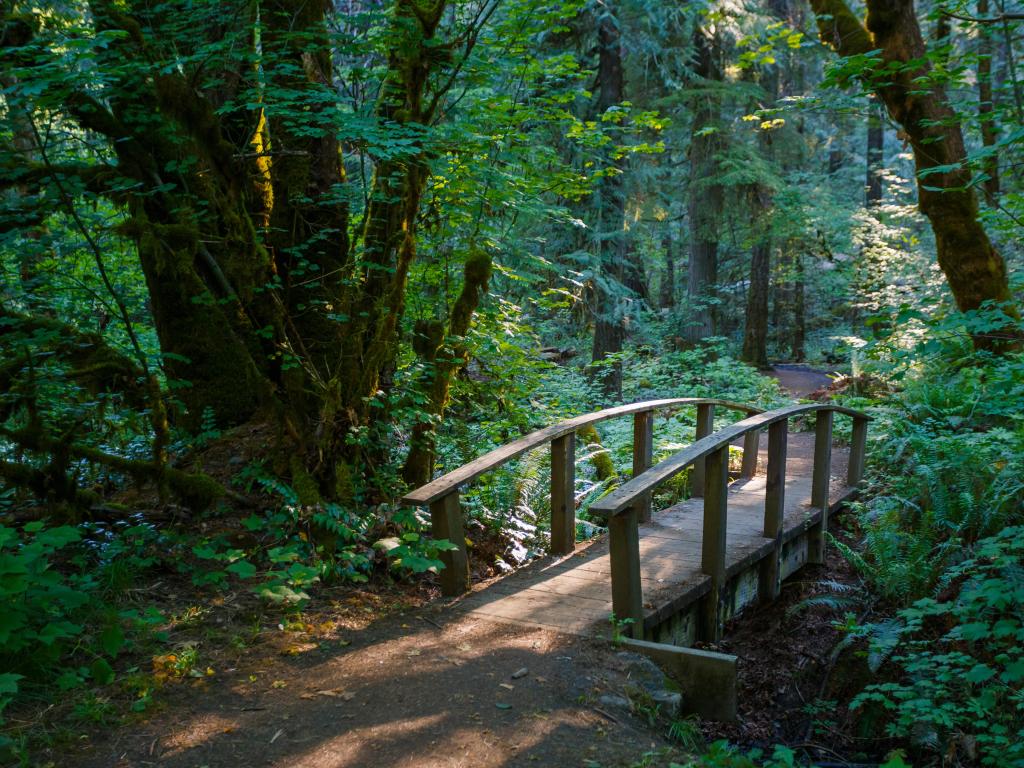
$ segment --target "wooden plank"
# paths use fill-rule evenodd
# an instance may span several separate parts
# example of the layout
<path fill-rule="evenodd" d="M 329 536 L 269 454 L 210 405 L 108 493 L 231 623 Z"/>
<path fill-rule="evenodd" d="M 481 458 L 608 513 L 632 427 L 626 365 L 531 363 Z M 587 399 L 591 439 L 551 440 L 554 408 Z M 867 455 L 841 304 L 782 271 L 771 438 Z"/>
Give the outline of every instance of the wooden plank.
<path fill-rule="evenodd" d="M 726 525 L 728 513 L 728 444 L 707 456 L 704 495 L 704 527 L 702 550 L 701 570 L 711 577 L 711 588 L 706 598 L 704 616 L 706 640 L 715 641 L 720 639 L 722 630 L 721 615 L 721 601 L 726 575 Z"/>
<path fill-rule="evenodd" d="M 649 468 L 653 462 L 653 412 L 645 411 L 634 414 L 633 451 L 633 458 L 632 477 L 636 478 Z M 651 520 L 651 494 L 647 493 L 638 500 L 639 522 L 643 523 Z"/>
<path fill-rule="evenodd" d="M 632 619 L 635 632 L 642 636 L 644 618 L 641 579 L 638 524 L 638 511 L 634 508 L 627 512 L 609 521 L 608 537 L 611 573 L 613 610 L 618 620 Z"/>
<path fill-rule="evenodd" d="M 760 436 L 760 430 L 754 430 L 747 433 L 744 437 L 743 454 L 741 470 L 740 476 L 746 478 L 753 478 L 757 472 Z"/>
<path fill-rule="evenodd" d="M 531 450 L 584 427 L 617 417 L 645 411 L 652 411 L 710 402 L 749 414 L 761 413 L 763 409 L 730 401 L 706 398 L 672 398 L 627 404 L 575 417 L 533 432 L 496 449 L 441 477 L 406 494 L 401 503 L 417 506 L 427 505 L 445 496 L 452 490 Z"/>
<path fill-rule="evenodd" d="M 439 557 L 444 566 L 439 575 L 443 595 L 449 596 L 460 595 L 471 588 L 469 565 L 462 519 L 462 514 L 458 491 L 454 491 L 430 504 L 430 511 L 432 526 L 432 534 L 435 539 L 448 539 L 457 549 L 439 553 Z"/>
<path fill-rule="evenodd" d="M 551 554 L 562 555 L 570 553 L 575 549 L 575 431 L 557 438 L 551 442 L 551 479 L 550 483 L 551 503 Z"/>
<path fill-rule="evenodd" d="M 823 564 L 825 560 L 825 537 L 828 527 L 829 494 L 831 482 L 831 462 L 833 415 L 831 411 L 819 411 L 816 415 L 814 456 L 811 493 L 811 506 L 822 511 L 820 522 L 809 531 L 808 552 L 807 562 L 813 564 Z"/>
<path fill-rule="evenodd" d="M 867 428 L 868 430 L 868 420 L 854 416 L 853 421 L 848 463 L 847 484 L 852 487 L 856 487 L 862 480 L 865 463 Z"/>
<path fill-rule="evenodd" d="M 697 414 L 695 438 L 695 443 L 711 435 L 713 431 L 714 409 L 713 404 L 702 404 L 697 406 Z M 702 497 L 704 493 L 705 481 L 705 457 L 700 457 L 693 462 L 693 469 L 691 475 L 691 497 Z"/>
<path fill-rule="evenodd" d="M 763 536 L 776 542 L 772 555 L 765 560 L 761 572 L 759 594 L 762 602 L 774 601 L 779 595 L 781 588 L 780 570 L 782 554 L 782 539 L 786 501 L 785 494 L 787 449 L 788 443 L 788 421 L 779 421 L 769 427 Z"/>

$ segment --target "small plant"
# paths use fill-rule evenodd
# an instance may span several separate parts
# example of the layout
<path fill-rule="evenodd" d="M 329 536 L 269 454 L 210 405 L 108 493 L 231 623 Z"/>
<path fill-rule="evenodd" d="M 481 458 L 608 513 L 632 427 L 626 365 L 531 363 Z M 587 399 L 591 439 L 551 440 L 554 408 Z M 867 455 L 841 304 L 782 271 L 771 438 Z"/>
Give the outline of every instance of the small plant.
<path fill-rule="evenodd" d="M 612 642 L 616 644 L 620 644 L 626 639 L 628 639 L 628 630 L 636 621 L 632 618 L 627 618 L 621 619 L 617 618 L 614 612 L 609 615 L 609 620 L 612 630 Z"/>
<path fill-rule="evenodd" d="M 698 752 L 704 747 L 703 735 L 700 729 L 699 722 L 693 718 L 685 719 L 675 719 L 669 724 L 668 735 L 669 739 L 687 752 Z"/>

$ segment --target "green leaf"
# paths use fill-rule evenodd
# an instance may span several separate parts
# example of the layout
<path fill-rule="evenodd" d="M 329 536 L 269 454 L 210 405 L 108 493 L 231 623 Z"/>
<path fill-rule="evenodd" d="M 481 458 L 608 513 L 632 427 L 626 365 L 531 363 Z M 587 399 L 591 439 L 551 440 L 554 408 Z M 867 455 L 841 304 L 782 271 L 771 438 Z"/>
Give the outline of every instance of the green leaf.
<path fill-rule="evenodd" d="M 100 646 L 109 657 L 116 658 L 125 643 L 125 637 L 121 627 L 117 624 L 111 624 L 103 630 L 100 636 Z"/>
<path fill-rule="evenodd" d="M 257 572 L 257 568 L 249 562 L 244 560 L 239 560 L 227 566 L 225 570 L 242 578 L 252 578 Z"/>
<path fill-rule="evenodd" d="M 94 661 L 90 668 L 90 673 L 94 682 L 101 685 L 106 685 L 114 681 L 115 672 L 109 663 L 104 658 L 99 658 Z"/>
<path fill-rule="evenodd" d="M 13 673 L 0 673 L 0 694 L 7 694 L 12 695 L 17 694 L 19 688 L 18 683 L 24 676 Z"/>
<path fill-rule="evenodd" d="M 977 664 L 965 673 L 964 679 L 971 683 L 980 683 L 985 681 L 995 675 L 995 671 L 984 664 Z"/>

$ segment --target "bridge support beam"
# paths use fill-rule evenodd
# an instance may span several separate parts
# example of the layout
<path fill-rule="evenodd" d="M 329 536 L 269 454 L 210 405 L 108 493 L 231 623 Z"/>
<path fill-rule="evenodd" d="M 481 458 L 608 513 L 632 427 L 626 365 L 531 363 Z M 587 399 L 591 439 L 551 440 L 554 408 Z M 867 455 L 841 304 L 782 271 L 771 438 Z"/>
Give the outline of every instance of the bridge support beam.
<path fill-rule="evenodd" d="M 831 479 L 831 461 L 833 412 L 828 410 L 819 410 L 816 415 L 814 456 L 811 495 L 811 507 L 820 510 L 820 522 L 808 531 L 808 541 L 807 560 L 808 564 L 823 564 L 825 560 L 825 549 L 826 535 L 828 528 L 829 498 Z"/>
<path fill-rule="evenodd" d="M 857 487 L 863 478 L 865 462 L 867 429 L 868 429 L 868 418 L 854 417 L 853 422 L 848 464 L 848 475 L 847 484 L 851 487 Z"/>
<path fill-rule="evenodd" d="M 788 421 L 779 421 L 769 426 L 764 522 L 763 537 L 774 540 L 774 551 L 761 563 L 759 577 L 759 599 L 761 603 L 767 603 L 777 599 L 781 589 L 782 538 L 785 506 L 785 488 L 788 430 Z"/>
<path fill-rule="evenodd" d="M 652 466 L 653 460 L 653 411 L 635 413 L 634 417 L 633 460 L 632 477 L 635 478 Z M 640 523 L 648 522 L 651 518 L 651 493 L 643 496 L 638 503 Z"/>
<path fill-rule="evenodd" d="M 644 622 L 640 562 L 639 541 L 638 508 L 634 506 L 609 519 L 608 526 L 613 611 L 617 621 L 631 620 L 632 637 L 643 640 Z"/>
<path fill-rule="evenodd" d="M 705 639 L 713 642 L 721 639 L 723 623 L 723 602 L 725 597 L 728 489 L 728 444 L 707 456 L 704 495 L 704 513 L 702 543 L 702 571 L 711 577 L 711 588 L 705 599 L 704 624 Z"/>
<path fill-rule="evenodd" d="M 433 538 L 438 539 L 446 539 L 455 545 L 455 549 L 440 553 L 439 557 L 445 566 L 440 573 L 442 593 L 447 596 L 459 595 L 471 589 L 470 573 L 459 493 L 456 490 L 430 504 Z"/>
<path fill-rule="evenodd" d="M 702 403 L 697 406 L 697 415 L 695 441 L 712 434 L 714 418 L 714 405 Z M 704 495 L 705 483 L 705 473 L 706 461 L 703 457 L 693 461 L 691 480 L 691 497 L 700 497 Z"/>
<path fill-rule="evenodd" d="M 550 486 L 551 498 L 551 554 L 564 555 L 573 552 L 575 548 L 575 432 L 557 438 L 551 442 L 551 482 Z"/>
<path fill-rule="evenodd" d="M 757 471 L 759 446 L 760 440 L 760 431 L 756 430 L 747 433 L 744 437 L 741 477 L 746 478 L 751 478 L 755 476 Z"/>

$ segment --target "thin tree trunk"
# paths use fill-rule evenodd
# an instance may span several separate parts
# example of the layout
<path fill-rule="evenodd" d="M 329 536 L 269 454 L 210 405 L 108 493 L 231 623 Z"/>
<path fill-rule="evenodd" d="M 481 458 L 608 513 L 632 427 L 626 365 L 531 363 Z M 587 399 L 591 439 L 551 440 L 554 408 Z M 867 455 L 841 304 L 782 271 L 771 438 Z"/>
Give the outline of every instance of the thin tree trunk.
<path fill-rule="evenodd" d="M 477 310 L 482 296 L 486 293 L 492 270 L 491 257 L 486 252 L 474 249 L 466 261 L 462 289 L 453 306 L 446 333 L 439 323 L 421 325 L 418 329 L 421 341 L 416 351 L 426 364 L 425 380 L 419 388 L 427 392 L 428 399 L 424 409 L 431 416 L 441 417 L 447 407 L 453 380 L 458 372 L 464 368 L 469 358 L 469 351 L 464 340 L 471 327 L 473 313 Z M 426 419 L 415 425 L 410 448 L 403 470 L 403 478 L 412 488 L 427 483 L 432 475 L 436 454 L 435 419 Z"/>
<path fill-rule="evenodd" d="M 752 246 L 750 281 L 747 298 L 742 359 L 762 369 L 768 368 L 767 349 L 767 327 L 769 312 L 769 284 L 771 267 L 770 262 L 771 242 L 767 236 Z"/>
<path fill-rule="evenodd" d="M 663 236 L 664 268 L 661 281 L 659 299 L 659 307 L 663 309 L 675 307 L 675 262 L 671 235 L 667 233 Z"/>
<path fill-rule="evenodd" d="M 866 207 L 870 208 L 879 204 L 883 196 L 882 176 L 884 156 L 884 124 L 876 102 L 872 98 L 868 114 L 866 159 L 867 163 L 865 188 L 866 192 L 865 201 Z"/>
<path fill-rule="evenodd" d="M 795 273 L 793 285 L 793 305 L 794 325 L 792 341 L 792 359 L 796 362 L 803 362 L 805 358 L 806 318 L 805 311 L 805 281 L 803 257 L 798 251 L 794 256 L 795 268 Z"/>

